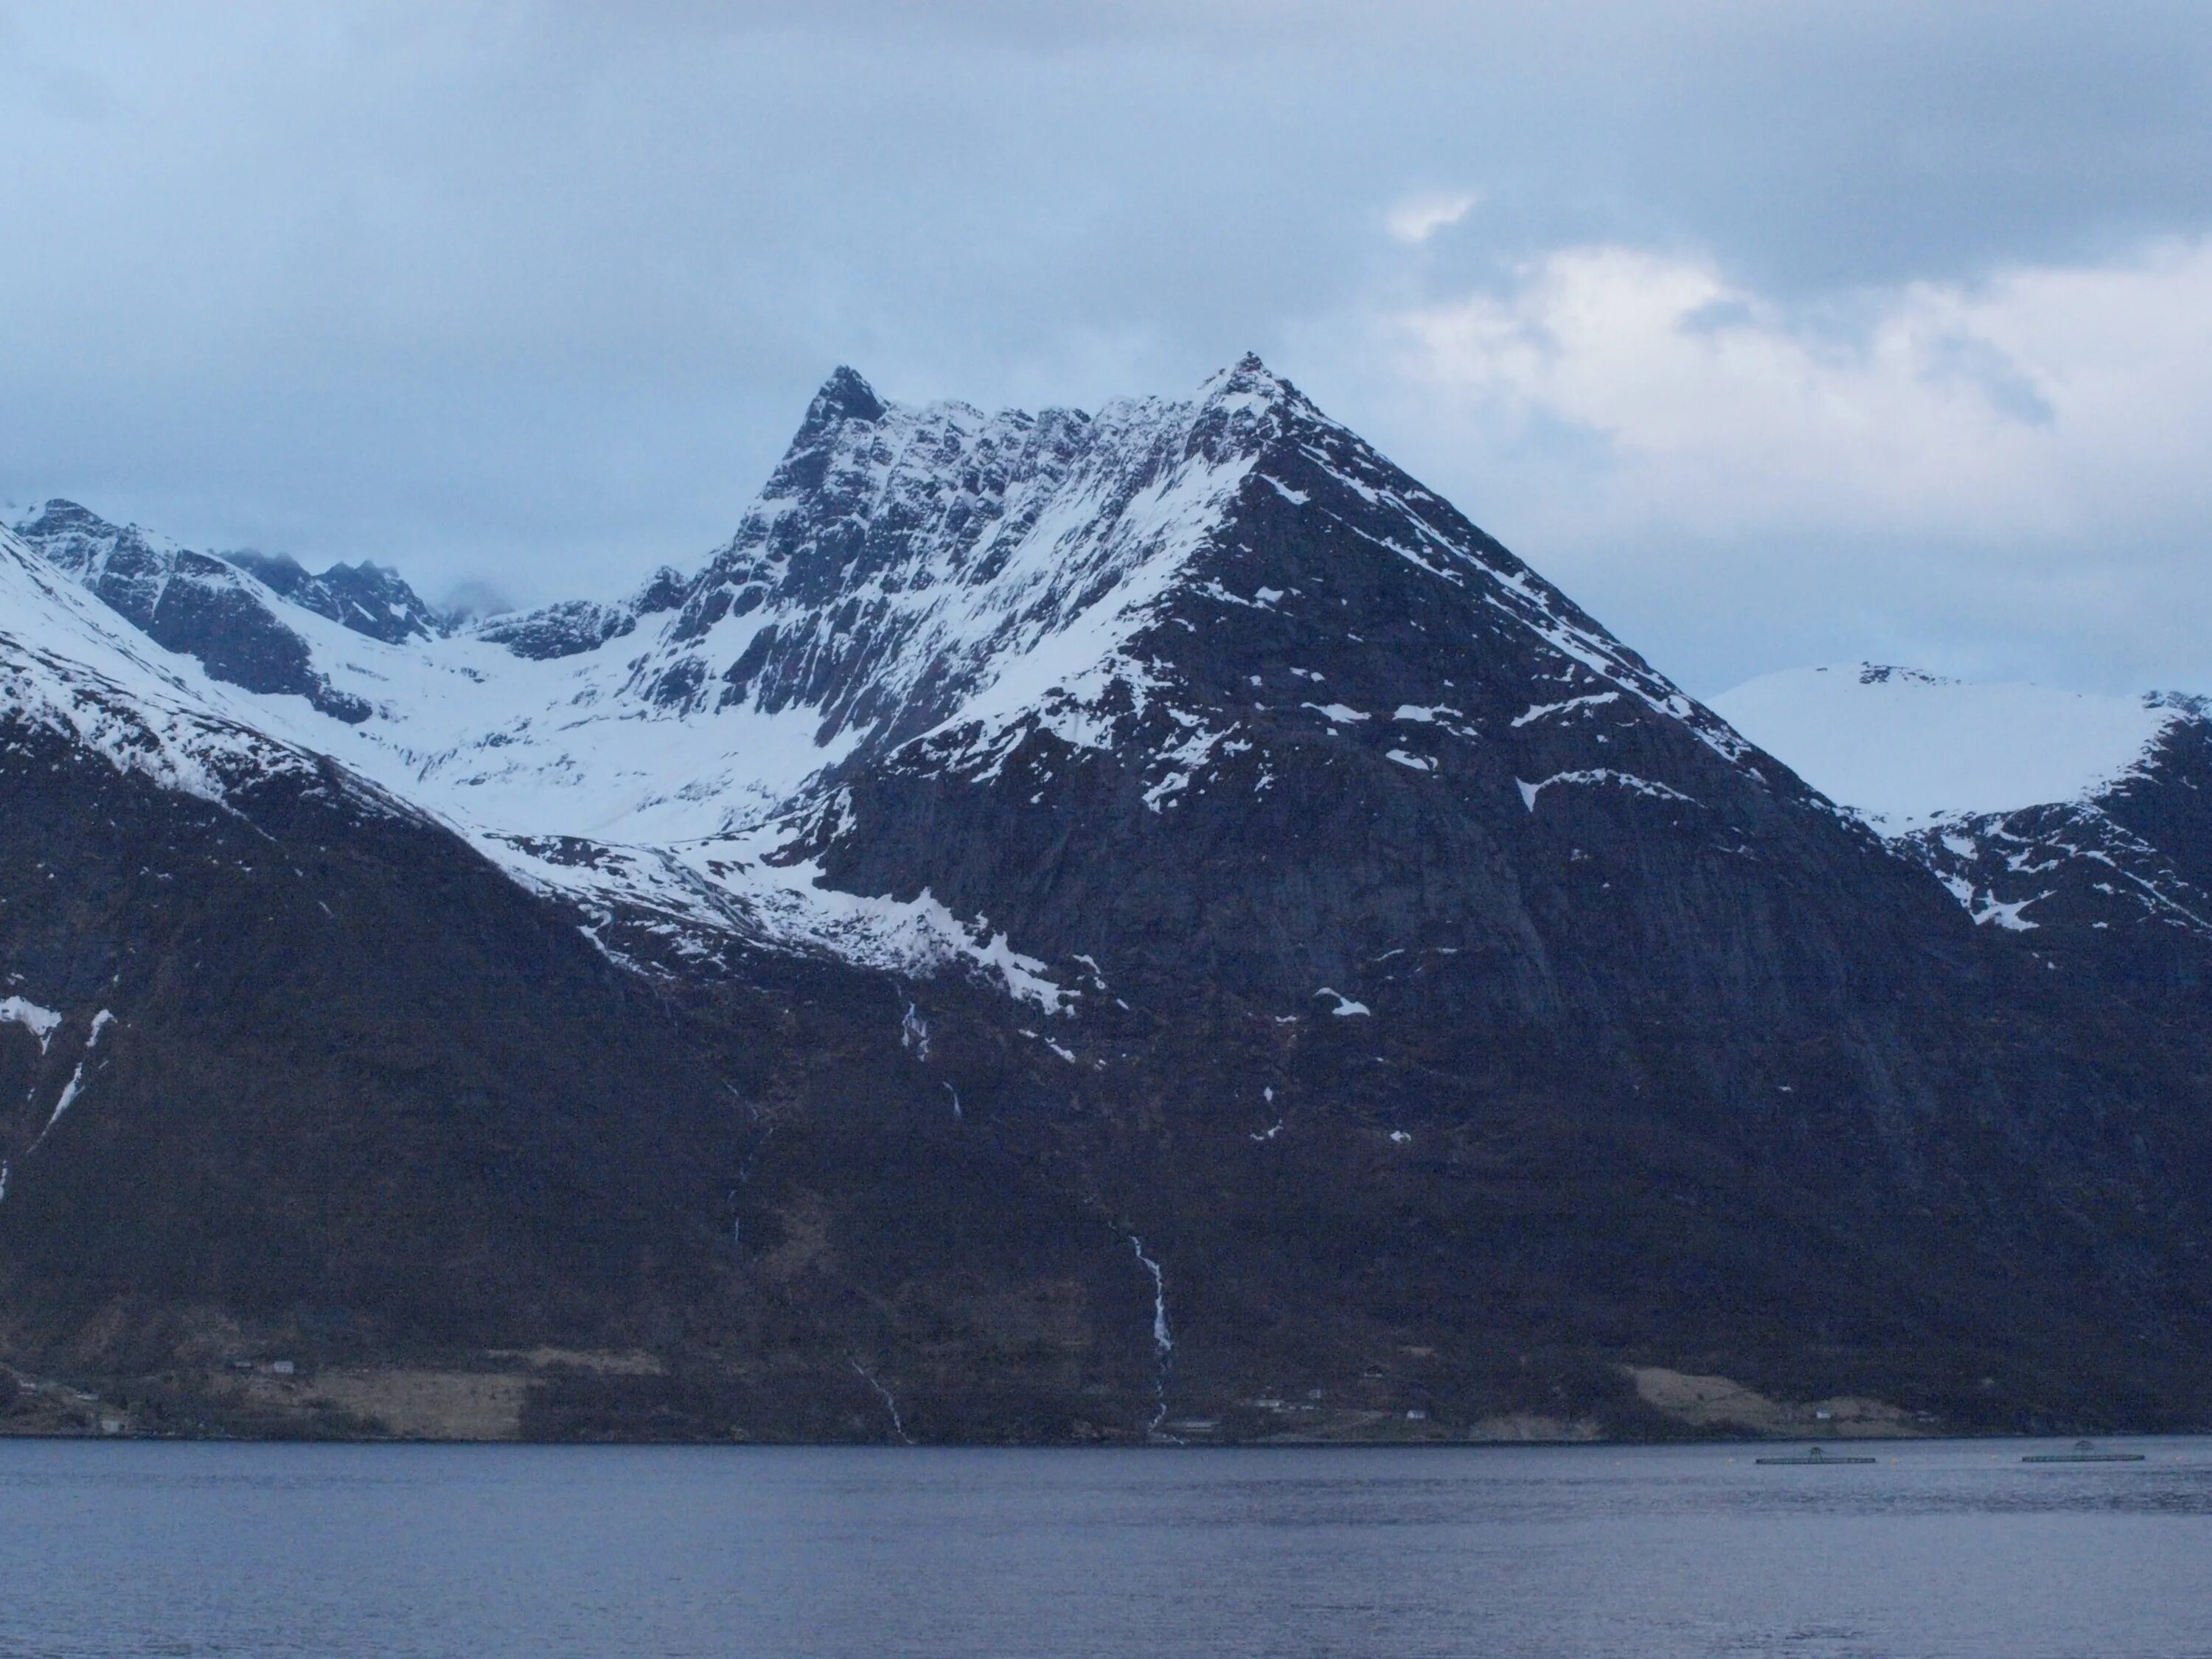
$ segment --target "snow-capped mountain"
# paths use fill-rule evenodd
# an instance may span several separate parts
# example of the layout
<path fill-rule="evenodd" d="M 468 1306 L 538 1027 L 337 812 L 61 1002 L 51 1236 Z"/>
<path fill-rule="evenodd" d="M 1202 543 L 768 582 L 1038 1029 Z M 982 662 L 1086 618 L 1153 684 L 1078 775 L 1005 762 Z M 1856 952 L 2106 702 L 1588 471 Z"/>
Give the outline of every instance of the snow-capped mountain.
<path fill-rule="evenodd" d="M 1566 963 L 1638 937 L 1651 971 L 1690 988 L 1708 980 L 1697 941 L 1641 908 L 1656 887 L 1613 882 L 1614 858 L 1667 845 L 1688 863 L 1776 834 L 1819 843 L 1818 860 L 1866 857 L 1844 823 L 1491 538 L 1250 359 L 1210 382 L 1192 403 L 1116 405 L 1093 420 L 888 410 L 850 377 L 832 381 L 749 526 L 709 572 L 706 604 L 744 611 L 745 651 L 674 669 L 680 684 L 823 699 L 824 731 L 857 740 L 816 790 L 823 804 L 797 843 L 839 889 L 936 896 L 958 914 L 1008 918 L 1012 944 L 1078 978 L 1198 980 L 1293 1010 L 1377 990 L 1401 954 L 1523 1014 L 1568 1006 L 1595 988 Z M 829 615 L 793 635 L 750 609 Z M 1713 877 L 1759 908 L 1747 863 Z M 823 666 L 865 664 L 862 690 Z"/>
<path fill-rule="evenodd" d="M 54 501 L 0 538 L 0 1333 L 168 1376 L 243 1339 L 367 1356 L 450 1350 L 465 1370 L 592 1345 L 630 1358 L 532 1382 L 538 1431 L 1003 1437 L 1139 1437 L 1194 1419 L 1238 1437 L 1543 1414 L 1651 1430 L 1620 1364 L 1723 1370 L 1760 1386 L 1875 1393 L 1964 1421 L 2087 1420 L 2123 1399 L 2133 1421 L 2175 1421 L 2203 1401 L 2212 1298 L 2198 1252 L 2212 1203 L 2192 1182 L 2212 1065 L 2196 933 L 2158 927 L 2158 959 L 2100 955 L 2106 914 L 2083 909 L 2059 960 L 2052 857 L 2080 903 L 2190 908 L 2212 841 L 2194 805 L 2209 753 L 2197 706 L 1996 709 L 1894 672 L 1851 672 L 1852 716 L 1821 714 L 1826 677 L 1703 708 L 1453 507 L 1249 358 L 1181 398 L 1036 414 L 892 403 L 840 369 L 727 544 L 630 594 L 465 623 L 433 614 L 388 571 L 198 553 Z M 1904 744 L 1942 729 L 1954 750 L 1895 770 Z"/>
<path fill-rule="evenodd" d="M 696 961 L 728 939 L 817 947 L 910 971 L 964 957 L 1048 1004 L 1063 1000 L 1036 949 L 1070 970 L 1115 944 L 1099 930 L 1054 919 L 1029 946 L 990 922 L 1011 902 L 940 836 L 845 822 L 891 808 L 886 790 L 993 784 L 1006 773 L 1109 760 L 1119 800 L 1157 818 L 1224 787 L 1263 797 L 1317 743 L 1382 794 L 1454 800 L 1474 788 L 1505 816 L 1552 821 L 1562 794 L 1610 796 L 1608 812 L 1730 815 L 1733 799 L 1803 804 L 1793 781 L 1764 776 L 1747 745 L 1513 556 L 1250 358 L 1182 400 L 1133 399 L 1091 415 L 889 405 L 849 369 L 833 375 L 733 538 L 690 578 L 666 569 L 625 603 L 575 602 L 444 635 L 404 590 L 374 617 L 323 604 L 344 568 L 278 590 L 238 569 L 53 502 L 20 533 L 131 622 L 252 697 L 260 730 L 336 760 L 459 827 L 520 878 L 584 904 L 611 947 Z M 1340 937 L 1284 971 L 1343 978 L 1352 951 L 1405 942 Z"/>
<path fill-rule="evenodd" d="M 139 530 L 111 526 L 73 503 L 54 500 L 35 517 L 15 527 L 22 540 L 85 586 L 157 644 L 197 659 L 213 678 L 258 692 L 300 696 L 319 712 L 347 723 L 367 719 L 368 705 L 335 690 L 314 667 L 310 649 L 279 614 L 276 596 L 225 561 L 152 538 Z"/>
<path fill-rule="evenodd" d="M 219 803 L 234 788 L 270 777 L 320 775 L 313 751 L 270 738 L 259 727 L 260 707 L 189 657 L 128 626 L 79 588 L 64 568 L 41 556 L 15 535 L 0 529 L 0 714 L 21 726 L 49 732 L 122 770 L 146 776 L 165 789 Z M 220 596 L 240 592 L 187 563 L 179 580 Z M 151 599 L 140 607 L 150 619 L 157 611 Z M 126 592 L 125 601 L 137 605 L 142 594 Z"/>
<path fill-rule="evenodd" d="M 216 647 L 222 612 L 253 611 L 246 628 L 261 635 L 283 625 L 271 595 L 368 636 L 392 642 L 435 636 L 449 630 L 447 621 L 425 604 L 394 571 L 364 562 L 312 574 L 289 556 L 241 550 L 214 555 L 195 553 L 138 527 L 113 526 L 76 503 L 55 498 L 15 523 L 16 534 L 55 564 L 70 572 L 142 629 L 191 655 Z M 227 564 L 255 578 L 253 584 L 240 582 L 211 563 Z M 213 605 L 193 588 L 235 595 Z"/>
<path fill-rule="evenodd" d="M 1836 800 L 1855 808 L 1902 854 L 1926 865 L 1978 921 L 2020 933 L 2057 927 L 2127 930 L 2147 924 L 2212 935 L 2212 863 L 2206 862 L 2197 797 L 2212 745 L 2212 701 L 2169 691 L 2126 697 L 2064 691 L 2029 684 L 1974 684 L 1894 666 L 1862 664 L 1788 672 L 1753 681 L 1714 701 L 1732 722 Z"/>

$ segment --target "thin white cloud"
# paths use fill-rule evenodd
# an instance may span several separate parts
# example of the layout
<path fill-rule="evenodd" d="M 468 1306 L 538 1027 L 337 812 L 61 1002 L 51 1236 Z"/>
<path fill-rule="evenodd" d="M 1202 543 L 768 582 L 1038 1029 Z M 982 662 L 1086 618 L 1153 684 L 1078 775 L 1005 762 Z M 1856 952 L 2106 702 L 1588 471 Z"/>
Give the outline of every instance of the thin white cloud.
<path fill-rule="evenodd" d="M 2201 524 L 2212 508 L 2212 471 L 2203 462 L 2212 433 L 2212 240 L 2161 245 L 2124 263 L 2018 269 L 1978 285 L 1913 283 L 1863 297 L 1850 313 L 1805 317 L 1724 276 L 1708 260 L 1611 246 L 1564 250 L 1526 266 L 1509 287 L 1383 311 L 1371 332 L 1409 404 L 1482 449 L 1526 453 L 1532 431 L 1565 434 L 1591 486 L 1573 493 L 1575 514 L 1597 514 L 1643 533 L 1855 527 L 1942 537 L 2091 534 L 2098 526 Z"/>
<path fill-rule="evenodd" d="M 1480 199 L 1475 192 L 1427 194 L 1410 198 L 1394 206 L 1384 216 L 1384 228 L 1394 240 L 1413 246 L 1425 242 L 1439 231 L 1462 221 Z"/>
<path fill-rule="evenodd" d="M 1976 283 L 1903 283 L 1807 305 L 1732 276 L 1711 258 L 1611 243 L 1562 249 L 1528 262 L 1498 283 L 1419 296 L 1386 291 L 1358 316 L 1313 318 L 1297 337 L 1293 368 L 1327 405 L 1561 584 L 1666 669 L 1706 691 L 1783 666 L 1869 655 L 1974 676 L 2035 678 L 2112 690 L 2212 689 L 2211 562 L 2212 239 L 2163 240 L 2103 263 L 2021 264 Z"/>

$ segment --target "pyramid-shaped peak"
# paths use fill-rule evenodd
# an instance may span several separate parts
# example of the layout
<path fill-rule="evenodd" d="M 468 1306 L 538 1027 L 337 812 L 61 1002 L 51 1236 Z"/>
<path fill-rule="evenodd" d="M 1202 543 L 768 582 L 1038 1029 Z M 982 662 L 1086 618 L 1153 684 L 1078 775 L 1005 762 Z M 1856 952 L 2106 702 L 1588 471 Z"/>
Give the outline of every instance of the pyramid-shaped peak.
<path fill-rule="evenodd" d="M 1268 368 L 1256 353 L 1247 352 L 1231 365 L 1212 374 L 1200 387 L 1201 401 L 1245 399 L 1269 405 L 1302 398 L 1296 387 Z"/>
<path fill-rule="evenodd" d="M 1237 454 L 1252 455 L 1291 430 L 1308 432 L 1334 427 L 1291 382 L 1272 371 L 1255 354 L 1249 353 L 1211 377 L 1200 386 L 1189 441 L 1219 463 Z"/>
<path fill-rule="evenodd" d="M 872 422 L 883 417 L 887 407 L 863 376 L 848 366 L 839 365 L 826 380 L 810 404 L 805 423 L 809 428 L 849 419 Z"/>

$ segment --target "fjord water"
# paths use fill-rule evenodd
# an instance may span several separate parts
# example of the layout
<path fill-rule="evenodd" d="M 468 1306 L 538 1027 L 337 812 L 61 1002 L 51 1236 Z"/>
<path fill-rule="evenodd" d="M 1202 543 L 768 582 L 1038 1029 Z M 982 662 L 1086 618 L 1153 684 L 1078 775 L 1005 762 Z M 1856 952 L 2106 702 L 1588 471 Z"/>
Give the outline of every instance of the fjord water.
<path fill-rule="evenodd" d="M 2212 1440 L 2129 1441 L 2142 1463 L 2025 1466 L 2022 1453 L 2061 1448 L 2013 1441 L 1875 1444 L 1872 1466 L 1759 1467 L 1751 1447 L 1172 1451 L 374 1447 L 0 1442 L 0 1532 L 6 1551 L 0 1655 L 493 1656 L 1256 1655 L 1711 1656 L 2171 1656 L 2212 1654 Z"/>

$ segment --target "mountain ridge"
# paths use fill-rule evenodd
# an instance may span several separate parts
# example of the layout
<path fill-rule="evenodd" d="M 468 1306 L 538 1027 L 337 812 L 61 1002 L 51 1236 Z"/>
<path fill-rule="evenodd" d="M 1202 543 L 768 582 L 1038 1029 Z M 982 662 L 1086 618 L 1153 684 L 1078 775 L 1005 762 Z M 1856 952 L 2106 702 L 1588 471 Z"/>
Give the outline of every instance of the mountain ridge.
<path fill-rule="evenodd" d="M 169 561 L 240 608 L 161 615 L 98 559 L 0 538 L 0 792 L 25 808 L 0 903 L 0 1059 L 26 1104 L 0 1127 L 0 1349 L 138 1379 L 183 1367 L 161 1411 L 276 1409 L 192 1358 L 293 1345 L 336 1364 L 474 1364 L 532 1340 L 652 1355 L 653 1365 L 518 1378 L 544 1433 L 876 1438 L 887 1399 L 923 1438 L 1146 1438 L 1190 1420 L 1218 1437 L 1478 1437 L 1518 1414 L 1626 1434 L 1680 1430 L 1635 1389 L 1632 1367 L 1724 1374 L 1786 1400 L 1861 1395 L 1948 1425 L 2201 1421 L 2212 1328 L 2203 941 L 2188 928 L 2130 929 L 2002 926 L 1909 836 L 1885 838 L 1666 678 L 1473 523 L 1249 358 L 1181 399 L 1130 398 L 1090 415 L 899 405 L 838 370 L 728 543 L 618 603 L 580 601 L 444 631 L 353 627 L 239 570 Z M 2181 872 L 2211 846 L 2188 744 L 2090 805 Z M 240 684 L 240 614 L 281 625 L 307 678 Z M 336 1322 L 291 1277 L 240 1266 L 273 1249 L 354 1288 Z M 489 1083 L 468 1035 L 481 1020 L 510 1054 L 538 1096 Z M 192 994 L 213 950 L 228 996 L 266 1023 L 215 1018 Z M 408 1229 L 447 1240 L 465 1270 L 434 1292 Z M 506 1251 L 573 1265 L 585 1240 L 611 1265 L 551 1276 L 499 1267 Z M 70 930 L 136 970 L 81 983 Z M 89 1279 L 58 1248 L 72 1227 L 108 1240 Z M 228 1175 L 245 1133 L 272 1175 L 257 1188 Z"/>

